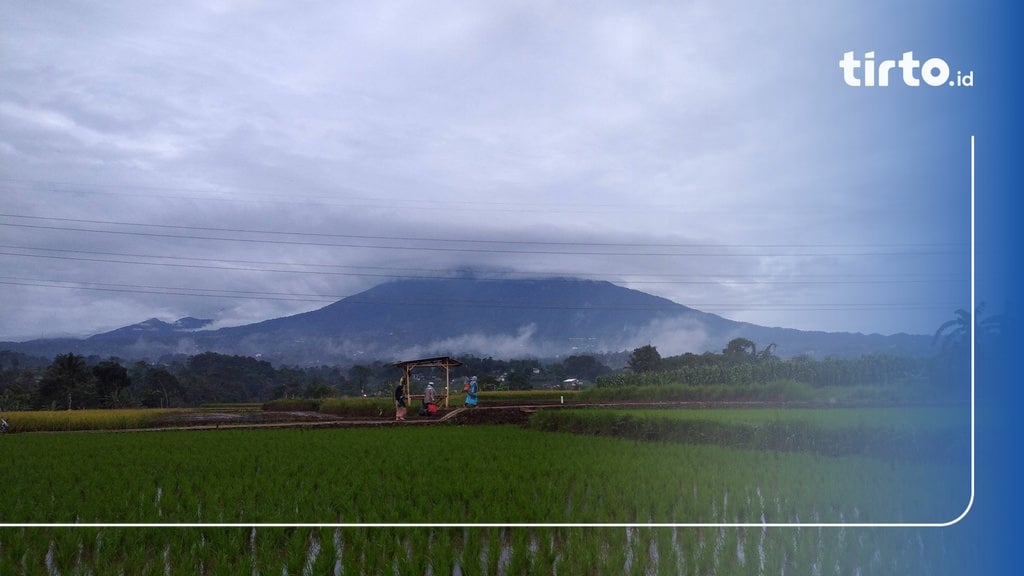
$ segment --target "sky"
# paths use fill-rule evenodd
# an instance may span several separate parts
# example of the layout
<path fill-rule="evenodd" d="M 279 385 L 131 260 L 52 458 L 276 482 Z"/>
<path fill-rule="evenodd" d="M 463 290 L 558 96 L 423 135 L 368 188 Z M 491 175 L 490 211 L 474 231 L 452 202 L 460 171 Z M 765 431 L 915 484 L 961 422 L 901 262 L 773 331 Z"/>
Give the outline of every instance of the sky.
<path fill-rule="evenodd" d="M 974 106 L 970 88 L 850 88 L 838 66 L 844 52 L 877 50 L 879 60 L 909 49 L 948 59 L 955 70 L 975 64 L 939 27 L 921 26 L 916 6 L 825 6 L 804 2 L 428 2 L 42 2 L 0 1 L 0 341 L 93 334 L 148 319 L 211 318 L 217 326 L 239 325 L 315 309 L 388 280 L 413 277 L 582 278 L 609 281 L 735 320 L 807 330 L 930 334 L 969 302 L 970 116 L 942 117 L 944 109 Z"/>

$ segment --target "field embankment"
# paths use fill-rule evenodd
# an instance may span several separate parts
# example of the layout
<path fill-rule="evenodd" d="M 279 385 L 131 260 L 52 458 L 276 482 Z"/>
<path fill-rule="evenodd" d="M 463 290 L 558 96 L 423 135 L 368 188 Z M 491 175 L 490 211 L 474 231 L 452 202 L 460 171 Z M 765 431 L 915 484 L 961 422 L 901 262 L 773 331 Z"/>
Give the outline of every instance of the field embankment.
<path fill-rule="evenodd" d="M 688 444 L 712 444 L 725 447 L 767 451 L 808 452 L 829 456 L 868 456 L 895 459 L 935 459 L 966 458 L 970 450 L 967 411 L 954 408 L 919 407 L 914 408 L 795 408 L 705 409 L 665 409 L 661 410 L 601 409 L 539 410 L 529 418 L 530 427 L 538 430 Z"/>

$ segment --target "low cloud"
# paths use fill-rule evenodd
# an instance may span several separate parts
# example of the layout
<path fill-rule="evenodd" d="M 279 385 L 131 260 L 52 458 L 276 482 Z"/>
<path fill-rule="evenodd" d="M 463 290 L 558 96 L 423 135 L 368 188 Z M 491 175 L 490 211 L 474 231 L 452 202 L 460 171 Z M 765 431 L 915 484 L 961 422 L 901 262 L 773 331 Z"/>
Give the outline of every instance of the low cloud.
<path fill-rule="evenodd" d="M 632 350 L 640 346 L 649 345 L 655 346 L 662 356 L 670 356 L 679 355 L 687 352 L 702 353 L 708 349 L 709 338 L 702 322 L 693 318 L 669 318 L 654 320 L 636 331 L 632 336 L 622 339 L 619 343 L 619 350 Z"/>
<path fill-rule="evenodd" d="M 519 328 L 515 334 L 470 334 L 439 340 L 424 345 L 403 349 L 397 354 L 404 358 L 419 358 L 451 353 L 456 350 L 461 354 L 470 354 L 488 357 L 511 358 L 538 357 L 551 354 L 550 348 L 543 343 L 535 340 L 536 325 L 530 324 Z"/>

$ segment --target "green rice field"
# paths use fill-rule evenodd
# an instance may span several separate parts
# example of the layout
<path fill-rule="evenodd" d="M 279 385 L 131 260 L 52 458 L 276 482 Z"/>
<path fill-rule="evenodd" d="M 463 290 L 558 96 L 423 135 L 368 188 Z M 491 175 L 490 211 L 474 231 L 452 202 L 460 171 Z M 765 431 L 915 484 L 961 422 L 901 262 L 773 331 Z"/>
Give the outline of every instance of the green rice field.
<path fill-rule="evenodd" d="M 0 574 L 120 575 L 333 575 L 595 575 L 665 576 L 826 574 L 839 575 L 957 576 L 974 573 L 966 546 L 943 530 L 908 528 L 712 528 L 476 527 L 370 528 L 316 527 L 267 528 L 263 527 L 150 529 L 151 528 L 0 528 Z"/>
<path fill-rule="evenodd" d="M 3 414 L 10 424 L 12 433 L 47 431 L 118 430 L 144 428 L 165 417 L 190 411 L 185 409 L 120 409 L 112 410 L 95 409 L 89 410 L 21 411 L 8 411 Z"/>
<path fill-rule="evenodd" d="M 8 478 L 0 502 L 7 523 L 583 523 L 635 522 L 648 523 L 944 522 L 956 517 L 967 502 L 966 473 L 945 463 L 852 457 L 825 457 L 812 453 L 736 449 L 714 445 L 670 444 L 527 430 L 512 426 L 441 426 L 364 429 L 173 431 L 131 434 L 79 433 L 6 436 L 4 440 L 6 466 L 19 472 Z"/>
<path fill-rule="evenodd" d="M 971 492 L 964 459 L 900 457 L 899 453 L 831 455 L 797 443 L 788 450 L 753 449 L 714 439 L 616 437 L 504 425 L 460 426 L 443 424 L 334 429 L 178 430 L 138 433 L 72 432 L 0 436 L 7 473 L 0 508 L 0 574 L 753 574 L 962 574 L 966 567 L 952 561 L 970 557 L 946 530 L 933 527 L 848 527 L 843 524 L 937 524 L 952 521 L 964 510 Z M 752 410 L 540 410 L 535 416 L 555 414 L 569 422 L 612 417 L 633 422 L 710 422 L 725 428 L 776 425 L 857 439 L 869 431 L 906 438 L 948 433 L 961 425 L 959 413 L 922 409 Z"/>
<path fill-rule="evenodd" d="M 540 411 L 532 417 L 531 424 L 535 429 L 692 444 L 709 444 L 766 451 L 807 452 L 833 456 L 859 455 L 896 460 L 916 460 L 945 461 L 955 468 L 967 469 L 970 450 L 970 427 L 969 412 L 966 407 L 933 407 L 835 408 L 757 408 L 735 409 L 670 408 L 641 410 L 594 408 Z"/>

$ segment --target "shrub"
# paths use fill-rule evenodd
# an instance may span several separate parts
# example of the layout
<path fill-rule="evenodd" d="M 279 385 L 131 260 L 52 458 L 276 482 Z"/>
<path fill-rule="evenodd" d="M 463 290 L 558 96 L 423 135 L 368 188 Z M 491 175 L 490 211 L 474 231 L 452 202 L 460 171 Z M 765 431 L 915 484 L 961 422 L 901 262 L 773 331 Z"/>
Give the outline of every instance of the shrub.
<path fill-rule="evenodd" d="M 296 412 L 300 411 L 309 412 L 316 412 L 321 409 L 321 400 L 305 399 L 277 399 L 263 404 L 263 411 L 282 412 Z"/>
<path fill-rule="evenodd" d="M 325 399 L 320 403 L 319 410 L 322 413 L 346 417 L 377 417 L 394 412 L 394 401 L 387 397 L 360 397 L 358 398 L 343 398 Z M 408 414 L 412 415 L 415 411 L 411 406 Z"/>

